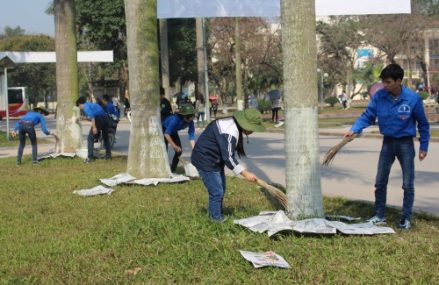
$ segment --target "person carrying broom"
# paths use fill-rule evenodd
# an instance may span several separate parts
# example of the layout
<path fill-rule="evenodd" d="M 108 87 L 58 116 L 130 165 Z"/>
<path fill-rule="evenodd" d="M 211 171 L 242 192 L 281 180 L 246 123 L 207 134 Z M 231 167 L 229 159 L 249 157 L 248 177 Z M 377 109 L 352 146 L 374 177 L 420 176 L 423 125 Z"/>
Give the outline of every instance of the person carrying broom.
<path fill-rule="evenodd" d="M 192 152 L 191 161 L 198 171 L 209 194 L 208 211 L 210 218 L 215 221 L 223 221 L 224 219 L 222 208 L 224 195 L 226 190 L 226 184 L 224 168 L 225 165 L 232 170 L 235 174 L 239 174 L 251 182 L 255 182 L 259 179 L 255 174 L 245 169 L 237 160 L 235 154 L 237 153 L 239 157 L 245 156 L 243 141 L 243 134 L 248 135 L 254 132 L 260 132 L 266 130 L 262 124 L 261 113 L 255 109 L 246 109 L 234 113 L 233 117 L 228 117 L 215 120 L 210 123 L 199 137 Z"/>
<path fill-rule="evenodd" d="M 398 227 L 402 229 L 409 229 L 411 225 L 412 208 L 414 201 L 414 184 L 415 170 L 414 162 L 415 152 L 413 139 L 416 135 L 416 123 L 420 136 L 420 147 L 418 157 L 421 162 L 427 155 L 430 134 L 428 122 L 425 113 L 422 98 L 414 92 L 401 84 L 405 72 L 398 64 L 390 64 L 382 70 L 380 75 L 384 88 L 375 93 L 366 109 L 353 125 L 349 131 L 344 134 L 344 138 L 352 138 L 361 133 L 363 129 L 372 124 L 377 117 L 380 132 L 384 137 L 379 159 L 375 185 L 375 215 L 367 221 L 376 224 L 381 224 L 385 222 L 385 212 L 388 178 L 393 163 L 396 157 L 401 165 L 402 171 L 404 196 L 403 201 L 402 215 Z"/>

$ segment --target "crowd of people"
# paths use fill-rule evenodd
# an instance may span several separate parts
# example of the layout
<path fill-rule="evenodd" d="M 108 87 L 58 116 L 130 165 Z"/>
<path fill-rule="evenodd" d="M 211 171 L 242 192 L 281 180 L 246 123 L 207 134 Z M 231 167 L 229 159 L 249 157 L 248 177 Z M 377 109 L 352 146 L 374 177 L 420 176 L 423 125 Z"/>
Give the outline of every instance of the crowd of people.
<path fill-rule="evenodd" d="M 164 88 L 160 88 L 160 113 L 165 145 L 173 148 L 173 155 L 170 166 L 172 172 L 176 172 L 183 147 L 178 132 L 187 129 L 189 142 L 192 150 L 191 161 L 198 171 L 208 193 L 208 216 L 215 221 L 224 221 L 223 204 L 224 194 L 226 190 L 225 167 L 230 169 L 237 175 L 241 175 L 251 183 L 258 179 L 255 174 L 247 170 L 239 161 L 237 157 L 245 156 L 243 137 L 264 130 L 261 113 L 255 108 L 249 108 L 235 112 L 232 116 L 216 118 L 217 107 L 211 106 L 215 119 L 208 124 L 197 139 L 194 119 L 204 122 L 206 105 L 203 96 L 199 95 L 193 104 L 188 98 L 179 102 L 178 110 L 173 112 L 171 103 L 165 96 Z M 375 224 L 385 223 L 385 215 L 387 188 L 390 170 L 395 159 L 399 161 L 402 171 L 404 196 L 401 217 L 398 227 L 402 229 L 410 229 L 414 197 L 415 155 L 414 140 L 418 130 L 420 144 L 418 155 L 420 162 L 427 157 L 430 135 L 429 124 L 425 114 L 422 98 L 413 91 L 402 85 L 404 71 L 398 64 L 390 64 L 383 69 L 380 75 L 384 88 L 375 93 L 364 112 L 344 135 L 348 139 L 352 138 L 377 120 L 379 129 L 384 138 L 379 158 L 375 186 L 375 214 L 368 222 Z M 93 146 L 96 135 L 102 134 L 105 148 L 105 159 L 111 159 L 111 148 L 108 138 L 108 131 L 120 117 L 120 111 L 107 94 L 95 103 L 87 101 L 85 97 L 78 98 L 76 104 L 92 122 L 87 141 L 88 156 L 85 162 L 90 163 L 94 160 Z M 41 124 L 42 131 L 47 135 L 51 134 L 47 128 L 45 118 L 47 111 L 41 108 L 35 108 L 18 121 L 12 134 L 14 138 L 18 134 L 20 142 L 16 161 L 17 165 L 21 164 L 26 135 L 29 136 L 32 146 L 32 161 L 37 164 L 37 147 L 35 131 L 35 125 Z M 277 88 L 268 93 L 271 101 L 273 123 L 279 121 L 278 112 L 280 108 L 281 93 Z"/>

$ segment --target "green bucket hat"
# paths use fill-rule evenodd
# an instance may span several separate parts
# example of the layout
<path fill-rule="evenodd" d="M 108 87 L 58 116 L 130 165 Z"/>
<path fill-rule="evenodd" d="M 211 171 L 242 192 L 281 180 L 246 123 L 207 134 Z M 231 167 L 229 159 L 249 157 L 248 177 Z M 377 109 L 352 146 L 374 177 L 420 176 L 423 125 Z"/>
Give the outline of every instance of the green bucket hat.
<path fill-rule="evenodd" d="M 49 113 L 49 111 L 44 108 L 40 107 L 36 107 L 32 109 L 34 110 L 33 111 L 37 112 L 41 112 L 44 116 L 47 116 Z"/>
<path fill-rule="evenodd" d="M 261 132 L 265 130 L 265 128 L 262 124 L 262 121 L 261 114 L 258 110 L 254 109 L 246 109 L 244 110 L 235 112 L 233 116 L 237 121 L 241 128 L 248 131 Z"/>
<path fill-rule="evenodd" d="M 190 104 L 186 104 L 182 105 L 179 111 L 179 114 L 184 115 L 193 115 L 195 114 L 195 110 L 193 106 Z"/>

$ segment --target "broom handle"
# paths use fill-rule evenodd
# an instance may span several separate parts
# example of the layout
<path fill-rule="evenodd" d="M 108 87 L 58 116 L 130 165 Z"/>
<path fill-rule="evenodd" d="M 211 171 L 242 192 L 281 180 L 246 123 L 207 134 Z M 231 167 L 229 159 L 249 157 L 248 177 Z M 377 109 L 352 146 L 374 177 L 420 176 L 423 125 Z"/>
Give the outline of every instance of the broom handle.
<path fill-rule="evenodd" d="M 271 186 L 266 182 L 263 180 L 259 178 L 257 178 L 256 183 L 262 187 L 267 188 Z"/>

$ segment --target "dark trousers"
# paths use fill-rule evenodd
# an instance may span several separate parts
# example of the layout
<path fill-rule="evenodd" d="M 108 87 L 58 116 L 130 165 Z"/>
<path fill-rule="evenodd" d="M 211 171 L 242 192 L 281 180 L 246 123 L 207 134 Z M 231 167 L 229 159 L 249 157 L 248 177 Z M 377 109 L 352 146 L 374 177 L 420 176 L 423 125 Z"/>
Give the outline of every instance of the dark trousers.
<path fill-rule="evenodd" d="M 32 158 L 33 162 L 37 162 L 37 141 L 35 129 L 33 123 L 31 122 L 24 123 L 20 122 L 19 125 L 19 145 L 17 157 L 17 162 L 20 163 L 22 159 L 23 151 L 25 146 L 26 138 L 26 134 L 28 134 L 32 147 Z"/>
<path fill-rule="evenodd" d="M 175 152 L 171 164 L 171 171 L 174 173 L 177 167 L 179 161 L 179 157 L 182 155 L 182 151 L 180 152 Z M 176 145 L 182 148 L 181 141 L 179 137 L 178 133 L 173 133 L 175 134 L 171 134 L 170 136 Z M 166 148 L 168 151 L 168 142 L 165 138 L 165 142 Z"/>
<path fill-rule="evenodd" d="M 278 112 L 280 108 L 278 107 L 274 107 L 276 108 L 272 108 L 272 121 L 277 123 L 279 121 L 278 118 Z"/>
<path fill-rule="evenodd" d="M 102 137 L 104 141 L 104 145 L 106 152 L 106 157 L 111 157 L 111 147 L 109 142 L 108 133 L 108 129 L 110 125 L 110 118 L 107 116 L 99 116 L 95 117 L 95 122 L 98 134 L 102 131 Z M 95 135 L 93 134 L 92 127 L 87 138 L 88 156 L 89 160 L 94 158 L 93 149 L 94 151 L 94 141 Z"/>
<path fill-rule="evenodd" d="M 379 159 L 375 187 L 375 207 L 376 215 L 381 218 L 385 216 L 385 212 L 387 191 L 387 186 L 390 172 L 392 165 L 396 158 L 399 162 L 401 166 L 402 172 L 403 183 L 402 187 L 404 191 L 403 199 L 402 216 L 403 219 L 411 219 L 412 211 L 414 200 L 415 191 L 414 187 L 415 171 L 414 163 L 415 153 L 413 138 L 411 137 L 400 138 L 400 139 L 385 137 L 382 146 Z"/>

